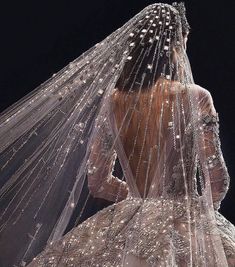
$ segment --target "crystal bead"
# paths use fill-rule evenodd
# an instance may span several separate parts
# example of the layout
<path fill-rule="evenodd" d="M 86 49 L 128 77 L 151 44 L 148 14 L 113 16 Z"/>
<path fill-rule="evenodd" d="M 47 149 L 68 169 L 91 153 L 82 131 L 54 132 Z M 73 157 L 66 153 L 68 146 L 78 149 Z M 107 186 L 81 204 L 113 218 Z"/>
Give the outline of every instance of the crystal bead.
<path fill-rule="evenodd" d="M 100 89 L 99 88 L 98 93 L 99 95 L 103 94 L 104 90 Z"/>

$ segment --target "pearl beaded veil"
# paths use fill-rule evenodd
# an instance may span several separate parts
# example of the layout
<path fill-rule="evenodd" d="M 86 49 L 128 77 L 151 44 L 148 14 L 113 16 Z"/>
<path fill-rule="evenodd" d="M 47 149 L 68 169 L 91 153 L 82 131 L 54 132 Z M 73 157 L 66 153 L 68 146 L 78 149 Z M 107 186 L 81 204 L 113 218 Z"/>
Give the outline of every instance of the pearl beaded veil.
<path fill-rule="evenodd" d="M 61 238 L 69 227 L 75 227 L 85 220 L 85 214 L 99 209 L 97 198 L 102 198 L 114 203 L 114 211 L 117 203 L 127 200 L 148 203 L 157 202 L 154 213 L 159 215 L 154 217 L 148 209 L 139 209 L 139 218 L 146 218 L 145 222 L 136 230 L 136 221 L 130 219 L 126 224 L 126 228 L 133 229 L 120 256 L 125 263 L 125 257 L 129 252 L 139 253 L 133 238 L 133 233 L 142 233 L 142 226 L 147 232 L 151 224 L 159 225 L 165 221 L 168 226 L 168 242 L 172 245 L 166 249 L 172 251 L 171 258 L 165 256 L 166 266 L 176 266 L 177 257 L 192 266 L 228 266 L 221 239 L 217 228 L 215 215 L 228 189 L 229 178 L 220 148 L 218 136 L 218 115 L 214 107 L 212 98 L 209 92 L 194 83 L 189 61 L 185 50 L 184 37 L 189 28 L 185 15 L 184 5 L 155 3 L 146 7 L 120 28 L 92 47 L 29 94 L 1 114 L 0 121 L 0 162 L 1 172 L 0 185 L 0 247 L 2 255 L 0 261 L 7 266 L 23 266 L 41 251 L 46 244 L 52 244 Z M 123 172 L 116 171 L 118 160 Z M 152 248 L 157 245 L 146 241 Z M 180 248 L 186 257 L 180 256 Z M 184 237 L 178 242 L 178 236 Z"/>

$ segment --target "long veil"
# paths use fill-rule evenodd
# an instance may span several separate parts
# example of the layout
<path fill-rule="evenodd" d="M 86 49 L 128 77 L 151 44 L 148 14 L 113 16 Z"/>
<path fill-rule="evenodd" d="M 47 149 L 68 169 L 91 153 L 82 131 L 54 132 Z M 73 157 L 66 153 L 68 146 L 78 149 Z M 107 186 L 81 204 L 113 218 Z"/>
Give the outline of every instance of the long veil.
<path fill-rule="evenodd" d="M 183 32 L 189 28 L 185 17 L 183 4 L 155 4 L 148 6 L 106 38 L 92 47 L 29 94 L 2 113 L 0 119 L 0 166 L 1 170 L 0 185 L 0 265 L 5 267 L 12 266 L 24 266 L 36 256 L 45 246 L 61 239 L 65 233 L 81 224 L 85 219 L 101 209 L 99 199 L 106 199 L 108 205 L 114 204 L 109 216 L 111 221 L 115 221 L 115 209 L 123 200 L 134 201 L 128 213 L 133 215 L 133 210 L 138 210 L 138 219 L 119 217 L 118 222 L 126 227 L 131 234 L 127 238 L 119 260 L 123 262 L 127 252 L 145 256 L 152 264 L 157 262 L 152 252 L 161 246 L 150 238 L 156 234 L 149 226 L 164 223 L 169 224 L 169 229 L 162 232 L 163 240 L 168 240 L 164 249 L 171 252 L 171 257 L 165 257 L 164 263 L 174 267 L 178 261 L 183 260 L 190 266 L 227 266 L 226 256 L 219 231 L 216 225 L 216 210 L 228 190 L 229 178 L 223 159 L 218 141 L 218 115 L 215 110 L 210 92 L 194 84 L 191 69 L 184 46 Z M 94 243 L 101 247 L 103 243 L 91 238 L 92 244 L 87 246 L 87 255 L 94 250 Z M 102 239 L 119 237 L 120 232 L 113 233 L 110 225 L 110 233 Z M 144 250 L 141 246 L 142 242 L 149 243 L 149 249 Z M 148 212 L 150 205 L 156 212 Z M 106 246 L 106 257 L 111 257 Z M 117 160 L 122 171 L 117 170 Z M 77 264 L 70 266 L 84 266 Z"/>

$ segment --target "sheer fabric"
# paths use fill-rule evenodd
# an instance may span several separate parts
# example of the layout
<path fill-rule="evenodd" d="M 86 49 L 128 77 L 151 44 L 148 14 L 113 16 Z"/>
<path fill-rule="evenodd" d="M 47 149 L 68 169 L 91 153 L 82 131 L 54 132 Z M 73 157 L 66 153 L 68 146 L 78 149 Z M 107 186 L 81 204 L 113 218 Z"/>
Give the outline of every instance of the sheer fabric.
<path fill-rule="evenodd" d="M 235 265 L 235 227 L 218 212 L 220 204 L 229 189 L 230 179 L 221 148 L 219 133 L 219 119 L 210 92 L 194 83 L 184 44 L 184 33 L 189 29 L 183 4 L 167 4 L 157 3 L 148 6 L 119 29 L 77 59 L 24 99 L 1 115 L 2 152 L 0 160 L 2 170 L 0 246 L 1 251 L 0 262 L 3 266 L 103 266 L 131 266 L 135 267 L 164 266 L 215 266 L 222 267 Z M 107 207 L 99 209 L 97 199 L 104 199 L 111 203 Z M 122 172 L 114 175 L 118 159 Z M 91 206 L 95 213 L 88 216 Z M 16 240 L 15 235 L 22 237 Z"/>

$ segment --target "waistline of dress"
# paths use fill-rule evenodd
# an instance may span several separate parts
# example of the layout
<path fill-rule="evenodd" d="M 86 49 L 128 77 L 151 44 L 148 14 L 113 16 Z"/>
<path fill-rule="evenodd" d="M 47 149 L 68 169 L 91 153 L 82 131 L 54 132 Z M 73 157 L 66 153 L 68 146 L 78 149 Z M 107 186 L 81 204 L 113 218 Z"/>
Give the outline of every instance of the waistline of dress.
<path fill-rule="evenodd" d="M 188 202 L 200 202 L 201 200 L 201 196 L 181 196 L 165 196 L 153 197 L 147 198 L 149 197 L 144 198 L 132 196 L 127 196 L 127 198 L 123 200 L 126 201 L 133 201 L 141 203 L 149 202 L 160 203 L 168 202 L 172 203 L 179 202 L 179 204 L 183 202 L 183 203 Z"/>

